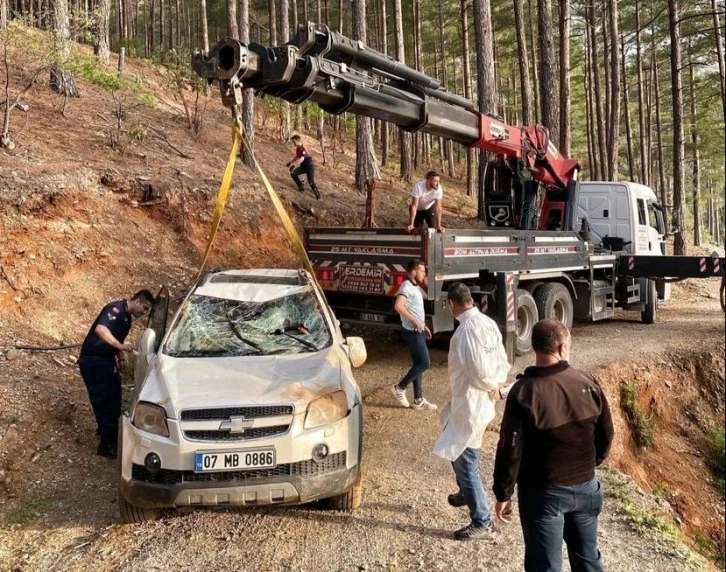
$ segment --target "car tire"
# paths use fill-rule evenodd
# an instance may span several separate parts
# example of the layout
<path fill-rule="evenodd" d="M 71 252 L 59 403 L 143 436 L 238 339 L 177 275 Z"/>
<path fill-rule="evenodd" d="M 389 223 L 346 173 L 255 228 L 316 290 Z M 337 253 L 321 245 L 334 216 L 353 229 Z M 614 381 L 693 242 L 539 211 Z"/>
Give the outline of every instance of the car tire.
<path fill-rule="evenodd" d="M 534 298 L 530 292 L 524 289 L 517 289 L 517 298 L 516 353 L 519 357 L 525 355 L 532 350 L 532 329 L 539 319 L 538 309 Z"/>
<path fill-rule="evenodd" d="M 567 288 L 562 284 L 555 282 L 543 283 L 535 292 L 534 297 L 537 306 L 539 318 L 541 320 L 557 319 L 565 325 L 571 331 L 574 315 L 574 307 L 571 295 Z"/>
<path fill-rule="evenodd" d="M 129 503 L 119 492 L 118 499 L 119 510 L 121 521 L 125 523 L 134 523 L 138 524 L 153 521 L 158 519 L 159 514 L 158 510 L 141 508 Z"/>
<path fill-rule="evenodd" d="M 360 473 L 352 487 L 345 493 L 327 499 L 327 505 L 330 510 L 352 512 L 361 506 L 362 498 L 362 492 L 363 488 L 362 483 L 362 477 Z"/>

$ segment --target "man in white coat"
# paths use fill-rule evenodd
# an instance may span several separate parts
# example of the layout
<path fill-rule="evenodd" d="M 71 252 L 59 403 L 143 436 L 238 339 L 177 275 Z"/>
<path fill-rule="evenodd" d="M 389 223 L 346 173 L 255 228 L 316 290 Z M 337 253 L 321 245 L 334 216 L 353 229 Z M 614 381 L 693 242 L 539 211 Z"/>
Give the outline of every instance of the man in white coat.
<path fill-rule="evenodd" d="M 455 283 L 448 289 L 448 301 L 450 309 L 459 324 L 451 340 L 448 358 L 448 369 L 450 381 L 451 400 L 443 409 L 441 415 L 443 430 L 434 447 L 434 453 L 441 458 L 451 461 L 460 492 L 448 496 L 448 502 L 453 506 L 469 506 L 471 524 L 454 532 L 455 539 L 464 540 L 488 538 L 492 531 L 492 519 L 479 469 L 479 456 L 486 427 L 495 416 L 495 401 L 501 397 L 500 390 L 505 383 L 510 369 L 500 332 L 495 322 L 480 312 L 474 305 L 471 293 L 464 283 Z"/>

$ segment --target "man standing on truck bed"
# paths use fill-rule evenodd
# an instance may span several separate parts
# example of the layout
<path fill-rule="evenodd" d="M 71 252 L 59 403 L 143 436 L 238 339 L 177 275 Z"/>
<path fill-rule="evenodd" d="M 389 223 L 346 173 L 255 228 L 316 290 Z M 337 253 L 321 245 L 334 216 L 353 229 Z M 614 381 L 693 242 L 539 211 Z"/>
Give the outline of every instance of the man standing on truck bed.
<path fill-rule="evenodd" d="M 425 263 L 419 259 L 413 259 L 407 265 L 408 278 L 401 286 L 398 291 L 395 304 L 395 310 L 400 315 L 402 324 L 401 335 L 403 340 L 408 346 L 412 359 L 412 366 L 402 380 L 391 388 L 393 395 L 403 407 L 410 407 L 406 394 L 406 388 L 412 381 L 414 388 L 414 409 L 423 409 L 436 410 L 437 406 L 427 401 L 423 396 L 422 382 L 423 374 L 430 366 L 430 358 L 427 346 L 426 340 L 431 338 L 431 333 L 425 322 L 425 312 L 423 300 L 423 293 L 419 285 L 423 282 L 426 276 L 426 270 Z"/>
<path fill-rule="evenodd" d="M 317 199 L 321 198 L 320 192 L 315 182 L 315 174 L 312 156 L 303 144 L 300 136 L 296 134 L 292 136 L 291 140 L 295 146 L 296 155 L 294 159 L 287 163 L 292 178 L 296 184 L 299 191 L 304 192 L 304 184 L 300 177 L 304 174 L 306 175 L 312 191 Z"/>
<path fill-rule="evenodd" d="M 82 378 L 86 386 L 97 424 L 97 435 L 101 438 L 96 454 L 109 458 L 116 458 L 117 453 L 118 419 L 121 409 L 121 381 L 120 366 L 122 362 L 121 354 L 133 352 L 133 346 L 124 342 L 130 330 L 132 317 L 139 317 L 150 311 L 154 303 L 154 295 L 148 290 L 144 289 L 136 293 L 131 299 L 112 302 L 104 307 L 91 326 L 82 346 L 78 362 Z"/>
<path fill-rule="evenodd" d="M 409 233 L 415 228 L 424 228 L 424 222 L 428 228 L 435 228 L 440 232 L 445 231 L 441 221 L 442 215 L 442 211 L 443 189 L 440 184 L 440 174 L 432 170 L 426 174 L 425 180 L 418 181 L 414 186 L 411 195 L 411 200 L 409 208 L 409 219 L 407 229 Z"/>

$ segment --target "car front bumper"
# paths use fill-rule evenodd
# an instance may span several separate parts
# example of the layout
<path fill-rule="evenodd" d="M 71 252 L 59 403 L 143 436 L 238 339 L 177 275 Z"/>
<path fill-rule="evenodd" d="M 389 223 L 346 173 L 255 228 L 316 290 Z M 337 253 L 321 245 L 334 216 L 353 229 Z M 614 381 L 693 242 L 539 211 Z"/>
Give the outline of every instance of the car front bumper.
<path fill-rule="evenodd" d="M 127 417 L 123 417 L 121 423 L 120 477 L 119 481 L 120 493 L 132 505 L 142 508 L 159 508 L 209 506 L 233 506 L 306 503 L 345 493 L 352 487 L 360 473 L 360 453 L 362 426 L 361 409 L 359 404 L 352 409 L 347 417 L 327 426 L 309 430 L 302 429 L 303 416 L 295 421 L 287 435 L 270 439 L 257 439 L 248 443 L 200 443 L 186 441 L 170 419 L 170 437 L 166 438 L 140 431 L 131 425 Z M 272 446 L 276 449 L 277 466 L 271 469 L 201 473 L 193 471 L 195 453 L 210 450 L 230 451 Z M 157 453 L 162 458 L 162 469 L 155 473 L 149 472 L 144 465 L 144 457 L 151 452 Z M 310 453 L 313 447 L 324 442 L 331 451 L 325 460 L 317 462 L 312 459 Z"/>

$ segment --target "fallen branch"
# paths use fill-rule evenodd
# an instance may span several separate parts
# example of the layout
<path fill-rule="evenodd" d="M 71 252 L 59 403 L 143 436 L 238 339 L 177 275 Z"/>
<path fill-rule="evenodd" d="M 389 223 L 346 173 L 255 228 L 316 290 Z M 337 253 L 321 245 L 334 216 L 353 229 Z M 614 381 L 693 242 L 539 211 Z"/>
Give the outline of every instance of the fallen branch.
<path fill-rule="evenodd" d="M 169 140 L 168 136 L 164 133 L 152 128 L 148 128 L 151 135 L 167 144 L 170 148 L 180 155 L 183 158 L 190 159 L 191 157 L 172 144 Z"/>

